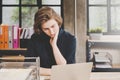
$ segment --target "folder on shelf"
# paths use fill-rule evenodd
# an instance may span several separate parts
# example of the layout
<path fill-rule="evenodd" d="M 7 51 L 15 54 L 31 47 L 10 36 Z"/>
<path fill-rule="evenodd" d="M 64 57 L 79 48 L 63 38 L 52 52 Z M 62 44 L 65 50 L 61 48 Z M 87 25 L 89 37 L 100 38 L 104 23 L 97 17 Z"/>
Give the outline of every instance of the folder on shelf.
<path fill-rule="evenodd" d="M 25 34 L 24 35 L 24 39 L 27 39 L 29 35 L 29 28 L 26 28 Z"/>
<path fill-rule="evenodd" d="M 9 44 L 8 40 L 9 42 L 8 37 L 8 25 L 3 25 L 4 29 L 4 48 L 9 48 L 8 44 Z"/>
<path fill-rule="evenodd" d="M 32 34 L 34 33 L 34 31 L 33 27 L 31 27 L 27 29 L 29 29 L 27 40 L 28 39 L 30 39 Z"/>
<path fill-rule="evenodd" d="M 19 40 L 18 37 L 19 39 L 18 34 L 19 36 L 18 27 L 19 26 L 15 26 L 14 24 L 13 29 L 13 48 L 19 48 Z"/>
<path fill-rule="evenodd" d="M 13 36 L 12 31 L 13 33 L 12 26 L 9 26 L 8 29 L 9 29 L 8 34 L 9 32 L 8 36 L 9 42 L 9 48 L 13 48 Z"/>
<path fill-rule="evenodd" d="M 0 48 L 4 48 L 4 28 L 1 23 L 0 28 Z"/>
<path fill-rule="evenodd" d="M 24 39 L 25 34 L 26 30 L 26 28 L 22 28 L 22 33 L 21 31 L 20 39 Z"/>
<path fill-rule="evenodd" d="M 19 27 L 18 30 L 18 41 L 19 43 L 18 44 L 20 49 L 20 42 L 21 44 L 20 40 L 20 36 L 22 32 L 22 28 Z"/>
<path fill-rule="evenodd" d="M 34 33 L 34 29 L 32 28 L 22 28 L 21 35 L 20 34 L 20 39 L 30 39 L 32 34 Z"/>
<path fill-rule="evenodd" d="M 3 29 L 0 25 L 0 48 L 4 48 L 3 39 Z"/>

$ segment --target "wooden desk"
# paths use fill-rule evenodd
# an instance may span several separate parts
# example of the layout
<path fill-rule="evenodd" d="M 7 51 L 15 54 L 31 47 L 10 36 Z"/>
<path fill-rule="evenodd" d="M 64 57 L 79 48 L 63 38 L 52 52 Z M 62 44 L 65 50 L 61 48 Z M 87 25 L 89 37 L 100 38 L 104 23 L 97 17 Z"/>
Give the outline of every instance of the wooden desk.
<path fill-rule="evenodd" d="M 90 80 L 120 80 L 120 72 L 92 72 L 90 78 Z M 39 80 L 50 80 L 50 76 L 41 76 L 41 79 Z"/>
<path fill-rule="evenodd" d="M 120 80 L 120 72 L 92 72 L 90 78 L 90 80 Z"/>

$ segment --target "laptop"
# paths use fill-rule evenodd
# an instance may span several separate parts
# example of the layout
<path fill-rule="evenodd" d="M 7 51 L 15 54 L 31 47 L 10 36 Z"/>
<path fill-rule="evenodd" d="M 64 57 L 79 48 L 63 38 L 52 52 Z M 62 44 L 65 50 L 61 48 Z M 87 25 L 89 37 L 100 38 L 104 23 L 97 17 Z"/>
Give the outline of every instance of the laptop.
<path fill-rule="evenodd" d="M 56 65 L 52 66 L 51 80 L 89 80 L 90 76 L 90 75 L 92 68 L 93 63 L 91 62 L 87 62 L 85 63 L 77 63 L 73 64 L 61 65 Z"/>

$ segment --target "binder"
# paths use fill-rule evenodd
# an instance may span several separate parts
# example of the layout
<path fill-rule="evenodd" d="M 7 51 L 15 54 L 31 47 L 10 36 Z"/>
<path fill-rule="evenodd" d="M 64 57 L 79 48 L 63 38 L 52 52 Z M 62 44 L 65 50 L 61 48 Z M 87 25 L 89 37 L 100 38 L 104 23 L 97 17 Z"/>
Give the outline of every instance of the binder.
<path fill-rule="evenodd" d="M 0 48 L 4 48 L 4 28 L 1 23 L 0 28 Z"/>
<path fill-rule="evenodd" d="M 14 24 L 13 29 L 13 48 L 19 48 L 19 44 L 18 35 L 18 26 L 15 26 Z"/>
<path fill-rule="evenodd" d="M 26 28 L 22 28 L 22 33 L 21 31 L 20 39 L 24 39 L 24 35 L 25 35 Z"/>
<path fill-rule="evenodd" d="M 27 29 L 29 29 L 27 40 L 28 39 L 30 39 L 32 35 L 34 32 L 34 31 L 33 27 L 31 27 Z"/>
<path fill-rule="evenodd" d="M 20 36 L 20 39 L 25 39 L 25 35 L 27 28 L 23 28 Z"/>
<path fill-rule="evenodd" d="M 3 25 L 4 29 L 4 48 L 9 48 L 8 44 L 9 44 L 8 40 L 9 42 L 8 35 L 8 25 L 4 24 L 6 25 Z"/>
<path fill-rule="evenodd" d="M 24 39 L 27 39 L 29 35 L 29 28 L 26 28 L 25 31 L 24 35 Z"/>
<path fill-rule="evenodd" d="M 18 28 L 18 46 L 20 49 L 20 37 L 22 29 L 23 28 Z"/>
<path fill-rule="evenodd" d="M 13 48 L 13 36 L 12 32 L 13 32 L 12 26 L 9 26 L 8 29 L 9 29 L 8 34 L 9 32 L 8 37 L 9 41 L 8 45 L 9 43 L 9 48 Z"/>

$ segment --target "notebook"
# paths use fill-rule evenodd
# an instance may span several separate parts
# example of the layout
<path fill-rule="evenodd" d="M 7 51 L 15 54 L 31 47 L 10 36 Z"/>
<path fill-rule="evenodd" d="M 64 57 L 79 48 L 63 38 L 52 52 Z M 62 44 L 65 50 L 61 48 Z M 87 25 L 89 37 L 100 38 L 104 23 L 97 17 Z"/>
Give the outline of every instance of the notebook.
<path fill-rule="evenodd" d="M 92 69 L 92 64 L 94 63 L 90 62 L 86 62 L 88 63 L 80 63 L 72 64 L 62 65 L 58 65 L 52 66 L 51 80 L 89 80 L 91 71 Z"/>

